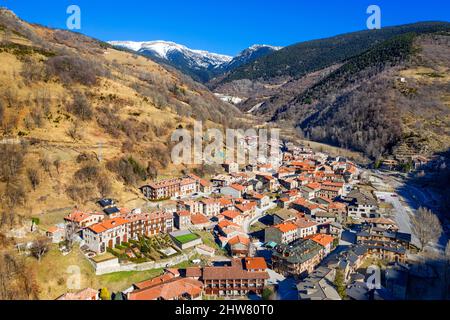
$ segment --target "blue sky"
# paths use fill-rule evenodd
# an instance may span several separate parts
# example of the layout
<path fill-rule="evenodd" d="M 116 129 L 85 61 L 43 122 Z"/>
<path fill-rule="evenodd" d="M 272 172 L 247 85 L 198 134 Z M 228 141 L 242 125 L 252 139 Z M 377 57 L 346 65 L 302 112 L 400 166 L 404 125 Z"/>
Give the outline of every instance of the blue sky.
<path fill-rule="evenodd" d="M 171 40 L 188 46 L 195 49 L 203 49 L 215 52 L 232 55 L 253 44 L 267 44 L 283 46 L 307 40 L 326 37 L 342 33 L 365 29 L 367 17 L 366 10 L 369 5 L 375 4 L 380 6 L 382 13 L 382 26 L 387 26 L 422 21 L 436 20 L 450 21 L 450 0 L 444 0 L 316 0 L 312 1 L 300 0 L 226 0 L 219 1 L 209 0 L 143 0 L 111 1 L 99 0 L 41 0 L 37 1 L 23 0 L 0 0 L 0 6 L 8 7 L 25 20 L 56 28 L 66 28 L 66 10 L 69 5 L 76 4 L 81 8 L 82 28 L 79 32 L 104 40 L 132 40 L 136 41 L 153 40 Z"/>

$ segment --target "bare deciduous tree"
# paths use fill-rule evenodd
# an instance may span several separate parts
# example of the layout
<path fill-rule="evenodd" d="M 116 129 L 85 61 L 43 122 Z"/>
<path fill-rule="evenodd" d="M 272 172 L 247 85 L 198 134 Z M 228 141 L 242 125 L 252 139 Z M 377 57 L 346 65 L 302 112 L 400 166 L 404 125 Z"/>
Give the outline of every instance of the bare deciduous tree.
<path fill-rule="evenodd" d="M 54 160 L 53 163 L 54 166 L 56 170 L 58 175 L 60 174 L 61 163 L 61 159 L 59 158 L 58 158 Z"/>
<path fill-rule="evenodd" d="M 37 170 L 33 168 L 29 168 L 28 170 L 27 168 L 27 176 L 34 191 L 36 188 L 40 183 L 40 179 L 39 174 Z"/>
<path fill-rule="evenodd" d="M 436 241 L 440 236 L 442 232 L 442 227 L 438 217 L 434 214 L 428 209 L 422 207 L 417 210 L 416 215 L 412 219 L 412 226 L 414 234 L 417 236 L 421 244 L 422 250 L 431 242 Z"/>
<path fill-rule="evenodd" d="M 49 174 L 50 177 L 52 177 L 51 170 L 51 163 L 49 159 L 45 157 L 39 160 L 39 162 L 41 165 L 44 171 Z"/>
<path fill-rule="evenodd" d="M 39 290 L 36 280 L 36 273 L 25 263 L 24 258 L 18 257 L 9 253 L 0 253 L 0 300 L 16 300 L 37 299 Z"/>
<path fill-rule="evenodd" d="M 15 179 L 22 167 L 23 162 L 26 151 L 24 147 L 20 145 L 14 144 L 0 144 L 0 155 L 1 153 L 0 162 L 0 180 L 8 183 Z"/>
<path fill-rule="evenodd" d="M 67 135 L 72 138 L 72 139 L 76 141 L 77 140 L 81 140 L 82 137 L 80 131 L 79 132 L 79 127 L 77 123 L 73 123 L 67 130 Z"/>
<path fill-rule="evenodd" d="M 48 252 L 49 248 L 49 240 L 47 237 L 43 237 L 38 239 L 33 242 L 31 247 L 30 250 L 31 255 L 36 258 L 40 262 L 43 256 Z"/>
<path fill-rule="evenodd" d="M 97 183 L 97 187 L 101 197 L 106 197 L 110 195 L 112 191 L 111 181 L 110 180 L 107 175 L 103 175 L 101 176 L 100 176 Z"/>

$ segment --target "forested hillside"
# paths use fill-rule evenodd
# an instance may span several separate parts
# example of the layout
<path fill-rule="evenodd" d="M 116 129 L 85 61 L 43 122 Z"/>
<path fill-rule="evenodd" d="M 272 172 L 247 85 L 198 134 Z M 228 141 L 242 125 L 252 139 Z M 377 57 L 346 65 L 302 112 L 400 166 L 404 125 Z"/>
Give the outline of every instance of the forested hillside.
<path fill-rule="evenodd" d="M 299 78 L 311 72 L 323 69 L 337 63 L 342 62 L 354 56 L 359 55 L 378 44 L 389 39 L 403 34 L 412 33 L 427 33 L 439 31 L 445 29 L 450 30 L 450 24 L 445 22 L 423 22 L 407 25 L 391 27 L 386 27 L 379 30 L 368 30 L 341 35 L 330 38 L 315 40 L 301 43 L 286 47 L 274 53 L 248 64 L 244 65 L 233 71 L 225 78 L 221 81 L 224 83 L 240 79 L 248 79 L 255 80 L 261 78 L 265 80 L 272 78 L 287 76 L 297 78 Z"/>
<path fill-rule="evenodd" d="M 437 151 L 442 151 L 449 146 L 448 131 L 449 53 L 449 23 L 419 23 L 410 25 L 354 33 L 292 46 L 281 50 L 265 58 L 256 65 L 243 66 L 249 68 L 246 79 L 234 80 L 225 79 L 215 87 L 215 91 L 243 98 L 244 102 L 239 105 L 242 110 L 287 127 L 295 127 L 300 135 L 310 139 L 362 152 L 374 159 L 393 154 L 430 154 Z M 272 73 L 273 66 L 282 72 Z"/>
<path fill-rule="evenodd" d="M 207 88 L 176 71 L 165 68 L 141 56 L 127 52 L 116 50 L 107 44 L 76 33 L 29 24 L 21 20 L 8 10 L 0 9 L 0 16 L 0 155 L 0 227 L 17 223 L 24 215 L 37 217 L 46 212 L 72 206 L 82 207 L 86 203 L 104 196 L 114 197 L 124 205 L 141 197 L 138 188 L 148 179 L 176 173 L 186 168 L 172 166 L 170 160 L 171 141 L 169 136 L 177 127 L 191 128 L 194 120 L 201 120 L 214 127 L 225 127 L 241 126 L 237 109 L 218 100 Z"/>

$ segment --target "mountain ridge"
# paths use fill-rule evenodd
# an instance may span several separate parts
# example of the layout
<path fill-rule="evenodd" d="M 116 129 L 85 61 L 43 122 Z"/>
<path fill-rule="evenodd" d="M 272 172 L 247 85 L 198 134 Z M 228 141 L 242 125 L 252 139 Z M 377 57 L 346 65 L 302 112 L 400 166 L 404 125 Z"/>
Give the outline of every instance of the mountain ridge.
<path fill-rule="evenodd" d="M 192 49 L 180 44 L 170 41 L 159 40 L 155 41 L 145 41 L 141 42 L 127 41 L 109 41 L 108 43 L 116 47 L 122 47 L 155 59 L 157 62 L 166 63 L 193 77 L 195 80 L 207 83 L 211 78 L 219 76 L 244 64 L 257 59 L 281 49 L 282 47 L 260 44 L 256 44 L 242 51 L 234 57 L 202 50 Z"/>

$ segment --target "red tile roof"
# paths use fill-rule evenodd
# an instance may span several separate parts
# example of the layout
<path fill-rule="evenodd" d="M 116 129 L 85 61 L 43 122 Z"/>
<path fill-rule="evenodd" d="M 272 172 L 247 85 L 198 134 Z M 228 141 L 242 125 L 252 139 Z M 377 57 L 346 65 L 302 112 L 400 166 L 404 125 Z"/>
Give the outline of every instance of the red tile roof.
<path fill-rule="evenodd" d="M 167 273 L 158 277 L 147 280 L 134 284 L 134 286 L 138 289 L 142 289 L 157 285 L 168 281 L 174 278 L 175 276 L 171 273 Z"/>
<path fill-rule="evenodd" d="M 274 227 L 284 233 L 296 230 L 298 229 L 298 226 L 295 224 L 291 222 L 287 222 L 285 223 L 279 224 Z"/>
<path fill-rule="evenodd" d="M 181 217 L 182 216 L 190 216 L 190 212 L 185 210 L 181 210 L 183 211 L 178 211 L 176 214 Z"/>
<path fill-rule="evenodd" d="M 335 238 L 330 235 L 324 234 L 314 234 L 316 235 L 312 235 L 305 238 L 310 239 L 315 242 L 325 247 L 333 243 L 334 239 Z"/>
<path fill-rule="evenodd" d="M 242 191 L 241 192 L 245 190 L 245 187 L 241 185 L 237 184 L 232 184 L 230 187 L 238 191 Z"/>
<path fill-rule="evenodd" d="M 295 224 L 300 228 L 308 228 L 317 225 L 317 223 L 313 221 L 309 220 L 305 218 L 300 218 L 295 221 Z"/>
<path fill-rule="evenodd" d="M 64 218 L 65 220 L 79 223 L 91 217 L 91 214 L 86 213 L 79 211 L 74 211 Z"/>
<path fill-rule="evenodd" d="M 239 204 L 235 206 L 239 211 L 243 212 L 247 212 L 252 210 L 257 206 L 256 203 L 252 202 L 245 204 Z"/>
<path fill-rule="evenodd" d="M 130 222 L 129 220 L 119 217 L 117 218 L 112 219 L 108 220 L 105 220 L 97 224 L 90 226 L 89 229 L 98 234 L 128 223 Z"/>
<path fill-rule="evenodd" d="M 94 300 L 96 299 L 99 291 L 91 288 L 87 288 L 74 293 L 67 293 L 56 299 L 59 300 Z"/>
<path fill-rule="evenodd" d="M 202 214 L 195 214 L 191 216 L 191 223 L 194 225 L 205 224 L 209 222 L 209 219 L 205 216 Z"/>
<path fill-rule="evenodd" d="M 248 257 L 249 258 L 245 258 L 245 269 L 250 270 L 260 269 L 264 270 L 267 269 L 267 265 L 265 259 L 262 257 L 256 257 L 252 258 Z"/>
<path fill-rule="evenodd" d="M 178 298 L 186 294 L 193 296 L 197 296 L 201 294 L 203 285 L 200 281 L 194 279 L 188 278 L 175 278 L 170 281 L 163 283 L 159 285 L 132 292 L 128 294 L 128 300 L 156 300 L 160 299 L 167 300 L 173 300 Z"/>
<path fill-rule="evenodd" d="M 229 210 L 225 211 L 221 213 L 225 218 L 234 219 L 239 216 L 241 215 L 241 213 L 237 211 L 232 210 Z"/>
<path fill-rule="evenodd" d="M 203 274 L 203 280 L 237 280 L 241 279 L 245 280 L 254 279 L 268 279 L 270 275 L 266 272 L 256 272 L 248 271 L 244 269 L 242 261 L 238 260 L 232 262 L 232 266 L 214 267 L 204 267 Z"/>

